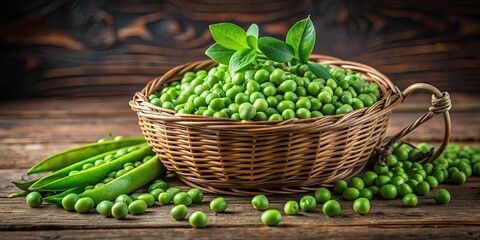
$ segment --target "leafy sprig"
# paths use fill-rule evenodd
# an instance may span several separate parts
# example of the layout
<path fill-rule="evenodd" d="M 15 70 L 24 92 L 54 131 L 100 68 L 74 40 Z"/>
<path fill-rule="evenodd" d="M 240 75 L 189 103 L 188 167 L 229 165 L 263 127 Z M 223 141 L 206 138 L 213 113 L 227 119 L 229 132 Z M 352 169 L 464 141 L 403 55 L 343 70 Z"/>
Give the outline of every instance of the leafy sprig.
<path fill-rule="evenodd" d="M 310 18 L 310 17 L 299 21 L 292 26 L 288 32 L 285 41 L 280 40 L 272 37 L 259 37 L 259 29 L 256 24 L 252 24 L 246 32 L 240 27 L 231 23 L 222 23 L 214 24 L 209 26 L 211 34 L 216 42 L 206 50 L 206 55 L 217 62 L 228 65 L 231 73 L 241 72 L 246 70 L 262 61 L 269 59 L 278 62 L 288 63 L 289 65 L 306 64 L 315 76 L 324 79 L 335 78 L 322 65 L 308 60 L 313 50 L 316 40 L 316 33 L 314 25 Z"/>

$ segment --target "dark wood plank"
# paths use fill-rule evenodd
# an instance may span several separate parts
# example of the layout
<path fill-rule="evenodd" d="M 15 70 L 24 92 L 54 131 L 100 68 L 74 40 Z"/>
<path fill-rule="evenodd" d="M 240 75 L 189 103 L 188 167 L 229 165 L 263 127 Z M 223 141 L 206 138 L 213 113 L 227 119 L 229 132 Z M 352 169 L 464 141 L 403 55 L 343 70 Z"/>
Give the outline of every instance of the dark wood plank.
<path fill-rule="evenodd" d="M 452 196 L 451 202 L 446 205 L 435 205 L 432 192 L 424 197 L 420 197 L 419 205 L 414 208 L 403 207 L 400 199 L 390 200 L 373 199 L 370 214 L 362 216 L 354 213 L 351 207 L 351 201 L 347 201 L 336 195 L 333 197 L 340 200 L 342 210 L 339 216 L 330 218 L 322 214 L 319 206 L 313 213 L 301 213 L 296 216 L 285 216 L 280 226 L 276 228 L 270 228 L 263 226 L 260 220 L 261 212 L 252 209 L 249 197 L 226 197 L 230 204 L 226 214 L 213 214 L 208 208 L 208 202 L 217 196 L 206 194 L 204 203 L 191 205 L 190 212 L 201 210 L 206 212 L 209 218 L 209 230 L 191 230 L 187 221 L 174 221 L 169 215 L 171 206 L 153 206 L 145 215 L 137 216 L 130 215 L 124 220 L 117 220 L 103 217 L 95 213 L 83 214 L 68 212 L 58 207 L 47 205 L 34 209 L 27 207 L 23 198 L 6 198 L 7 194 L 16 190 L 8 181 L 25 178 L 25 169 L 16 170 L 0 170 L 0 230 L 15 231 L 7 234 L 26 232 L 26 236 L 36 237 L 53 235 L 67 238 L 75 233 L 89 229 L 83 238 L 93 238 L 95 233 L 108 235 L 113 234 L 114 239 L 131 230 L 131 236 L 138 232 L 142 236 L 153 231 L 161 231 L 164 238 L 182 237 L 189 238 L 198 233 L 200 238 L 217 237 L 236 238 L 242 236 L 250 238 L 266 236 L 285 238 L 298 237 L 317 238 L 324 235 L 331 237 L 349 238 L 353 236 L 382 238 L 382 236 L 398 234 L 400 238 L 408 238 L 419 237 L 423 238 L 449 236 L 454 233 L 461 234 L 455 236 L 477 238 L 480 230 L 480 209 L 478 202 L 480 183 L 480 177 L 472 177 L 466 184 L 458 186 L 441 184 L 440 187 L 449 190 Z M 293 199 L 298 200 L 300 195 L 270 196 L 271 208 L 282 210 L 285 201 Z M 171 185 L 185 190 L 188 188 L 176 178 L 170 176 L 167 180 Z"/>
<path fill-rule="evenodd" d="M 2 235 L 5 239 L 37 239 L 41 240 L 48 239 L 98 239 L 102 238 L 115 239 L 123 239 L 127 238 L 142 239 L 150 239 L 154 240 L 161 239 L 264 239 L 268 238 L 279 239 L 353 239 L 383 239 L 387 238 L 402 239 L 478 239 L 480 236 L 480 229 L 476 226 L 460 226 L 452 224 L 448 226 L 427 226 L 423 225 L 409 226 L 398 226 L 390 228 L 386 228 L 382 226 L 371 226 L 367 227 L 357 226 L 341 227 L 337 226 L 319 227 L 306 226 L 301 228 L 281 227 L 264 227 L 248 228 L 234 227 L 228 228 L 214 227 L 210 227 L 206 229 L 196 229 L 172 228 L 167 231 L 153 228 L 115 229 L 114 231 L 106 229 L 70 230 L 58 230 L 50 231 L 46 230 L 34 231 L 11 231 L 3 232 Z M 430 227 L 427 232 L 424 228 Z"/>
<path fill-rule="evenodd" d="M 204 51 L 213 42 L 208 30 L 208 24 L 227 21 L 236 23 L 245 28 L 253 22 L 259 23 L 262 36 L 269 35 L 283 39 L 292 24 L 310 15 L 316 27 L 318 35 L 314 52 L 365 63 L 379 69 L 391 78 L 393 82 L 403 88 L 414 82 L 429 82 L 444 90 L 452 91 L 475 92 L 480 88 L 478 78 L 480 61 L 477 57 L 480 53 L 479 29 L 480 19 L 480 7 L 476 1 L 438 1 L 434 4 L 427 0 L 349 1 L 330 0 L 326 1 L 296 0 L 268 1 L 244 1 L 233 3 L 229 0 L 207 1 L 186 0 L 164 1 L 73 1 L 49 0 L 32 3 L 19 2 L 2 4 L 4 14 L 0 28 L 0 82 L 2 97 L 21 96 L 70 96 L 131 95 L 149 80 L 163 73 L 174 66 L 195 60 L 206 59 Z"/>

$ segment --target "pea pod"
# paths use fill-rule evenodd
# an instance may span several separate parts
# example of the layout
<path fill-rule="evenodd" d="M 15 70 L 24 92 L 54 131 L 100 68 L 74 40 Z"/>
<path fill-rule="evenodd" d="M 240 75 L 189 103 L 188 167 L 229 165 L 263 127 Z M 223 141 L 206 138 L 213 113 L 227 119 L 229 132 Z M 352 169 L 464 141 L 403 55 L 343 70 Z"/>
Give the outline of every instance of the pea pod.
<path fill-rule="evenodd" d="M 117 140 L 113 140 L 100 143 L 92 143 L 73 148 L 53 155 L 43 160 L 28 170 L 28 174 L 47 172 L 52 171 L 56 171 L 63 168 L 83 160 L 97 155 L 105 152 L 124 147 L 129 146 L 136 145 L 145 142 L 145 139 L 142 137 L 135 137 L 131 138 L 125 138 Z"/>
<path fill-rule="evenodd" d="M 63 198 L 64 197 L 69 194 L 72 193 L 78 194 L 83 192 L 84 189 L 82 188 L 72 188 L 61 193 L 47 197 L 43 199 L 45 202 L 59 206 L 60 206 Z"/>
<path fill-rule="evenodd" d="M 27 191 L 20 191 L 22 192 L 17 192 L 9 194 L 8 197 L 10 198 L 14 198 L 22 196 L 25 196 L 29 194 L 31 192 Z"/>
<path fill-rule="evenodd" d="M 131 152 L 113 161 L 96 167 L 81 171 L 79 173 L 72 175 L 67 175 L 71 170 L 78 169 L 85 163 L 83 162 L 78 163 L 61 170 L 51 175 L 60 175 L 65 177 L 52 181 L 46 180 L 46 184 L 41 180 L 31 186 L 29 189 L 38 191 L 57 191 L 66 190 L 71 188 L 84 186 L 94 184 L 107 177 L 109 173 L 123 167 L 124 163 L 137 161 L 148 155 L 153 154 L 151 147 L 145 144 L 142 148 Z"/>
<path fill-rule="evenodd" d="M 75 170 L 77 171 L 82 170 L 83 165 L 89 163 L 94 163 L 96 160 L 101 159 L 108 155 L 112 155 L 116 153 L 117 151 L 126 150 L 132 146 L 113 150 L 109 152 L 103 153 L 76 163 L 59 170 L 38 180 L 29 187 L 28 190 L 35 189 L 36 191 L 40 191 L 40 187 L 48 184 L 49 183 L 68 176 L 70 172 Z M 138 147 L 147 145 L 143 143 L 138 145 L 133 146 L 133 147 L 137 146 Z"/>
<path fill-rule="evenodd" d="M 38 179 L 34 179 L 25 181 L 19 182 L 12 181 L 13 184 L 20 189 L 26 191 L 28 191 L 28 188 L 40 179 L 39 177 Z"/>
<path fill-rule="evenodd" d="M 118 196 L 122 194 L 128 194 L 132 192 L 146 184 L 164 175 L 166 171 L 165 167 L 163 165 L 157 156 L 151 158 L 146 162 L 133 170 L 127 173 L 100 187 L 79 194 L 80 198 L 86 197 L 90 197 L 94 200 L 95 204 L 97 204 L 104 200 L 108 200 L 112 201 Z"/>

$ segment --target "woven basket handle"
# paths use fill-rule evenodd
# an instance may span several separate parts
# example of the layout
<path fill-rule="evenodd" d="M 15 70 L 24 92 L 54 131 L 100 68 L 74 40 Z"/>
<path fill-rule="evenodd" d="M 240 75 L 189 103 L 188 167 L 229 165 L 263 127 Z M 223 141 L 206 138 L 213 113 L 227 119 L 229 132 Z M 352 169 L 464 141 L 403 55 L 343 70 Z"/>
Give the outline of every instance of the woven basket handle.
<path fill-rule="evenodd" d="M 434 86 L 424 83 L 415 83 L 406 88 L 402 93 L 404 99 L 414 92 L 422 90 L 425 90 L 432 93 L 431 105 L 426 113 L 417 119 L 417 120 L 394 135 L 386 138 L 377 146 L 375 150 L 380 162 L 386 163 L 388 155 L 392 154 L 392 149 L 391 147 L 393 143 L 398 141 L 416 128 L 432 118 L 441 112 L 443 115 L 445 127 L 443 140 L 441 145 L 436 152 L 432 150 L 428 152 L 423 153 L 421 160 L 422 161 L 430 162 L 437 158 L 443 151 L 449 142 L 451 134 L 451 123 L 449 111 L 451 108 L 451 101 L 448 92 L 441 92 Z"/>

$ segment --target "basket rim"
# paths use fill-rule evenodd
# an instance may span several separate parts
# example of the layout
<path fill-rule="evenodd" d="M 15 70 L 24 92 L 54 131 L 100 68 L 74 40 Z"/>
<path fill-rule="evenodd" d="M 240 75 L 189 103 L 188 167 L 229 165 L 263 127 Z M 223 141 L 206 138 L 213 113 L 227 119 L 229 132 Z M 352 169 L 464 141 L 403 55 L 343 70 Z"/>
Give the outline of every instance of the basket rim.
<path fill-rule="evenodd" d="M 347 69 L 353 71 L 359 72 L 370 80 L 379 83 L 382 93 L 382 97 L 371 106 L 358 109 L 346 114 L 325 116 L 303 119 L 293 118 L 293 119 L 278 121 L 239 121 L 226 118 L 219 118 L 190 114 L 178 114 L 173 110 L 162 108 L 154 105 L 149 102 L 147 96 L 160 89 L 166 83 L 172 82 L 174 77 L 190 71 L 213 67 L 218 64 L 212 60 L 205 60 L 189 62 L 175 67 L 171 69 L 162 75 L 149 81 L 145 87 L 140 91 L 136 92 L 129 104 L 134 111 L 139 115 L 154 120 L 173 122 L 180 125 L 188 125 L 188 127 L 197 127 L 208 128 L 214 130 L 226 130 L 258 133 L 264 131 L 281 131 L 302 130 L 315 129 L 314 125 L 322 127 L 327 127 L 331 130 L 338 128 L 342 128 L 353 123 L 360 123 L 372 120 L 378 116 L 392 111 L 396 106 L 402 102 L 404 98 L 400 90 L 393 84 L 389 78 L 374 68 L 364 64 L 352 61 L 346 61 L 335 57 L 324 55 L 311 55 L 310 60 L 319 63 Z"/>

